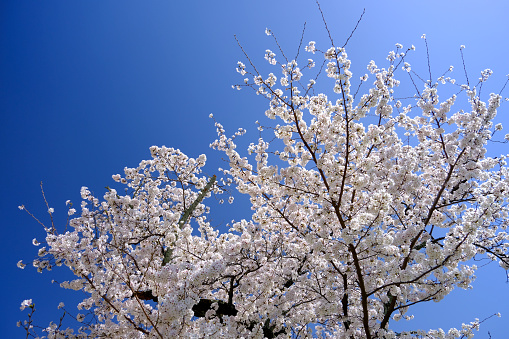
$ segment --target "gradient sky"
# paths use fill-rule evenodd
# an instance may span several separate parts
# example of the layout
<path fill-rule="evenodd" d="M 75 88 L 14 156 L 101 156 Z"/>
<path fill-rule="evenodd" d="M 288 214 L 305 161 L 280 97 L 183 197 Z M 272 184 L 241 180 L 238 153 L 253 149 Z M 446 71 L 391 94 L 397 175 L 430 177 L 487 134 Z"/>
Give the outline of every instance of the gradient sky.
<path fill-rule="evenodd" d="M 31 242 L 34 237 L 44 238 L 42 227 L 16 207 L 22 204 L 47 223 L 48 217 L 38 184 L 43 181 L 47 199 L 55 211 L 56 223 L 65 224 L 65 202 L 68 198 L 78 204 L 80 186 L 87 186 L 100 198 L 112 181 L 111 176 L 150 157 L 149 146 L 164 145 L 178 148 L 193 158 L 205 152 L 209 160 L 207 175 L 217 173 L 216 168 L 222 165 L 221 154 L 208 148 L 216 135 L 210 113 L 232 133 L 241 126 L 249 131 L 240 143 L 244 145 L 259 138 L 254 121 L 262 119 L 267 103 L 249 91 L 232 91 L 231 85 L 243 81 L 235 71 L 236 62 L 244 58 L 234 38 L 235 33 L 254 61 L 262 65 L 265 48 L 277 49 L 263 31 L 268 27 L 275 33 L 283 48 L 294 54 L 298 46 L 303 25 L 307 21 L 305 41 L 315 40 L 323 48 L 327 43 L 327 35 L 315 2 L 311 0 L 205 1 L 56 1 L 2 0 L 0 4 L 0 147 L 2 187 L 0 206 L 4 244 L 1 249 L 4 262 L 0 288 L 3 292 L 1 338 L 25 337 L 15 322 L 25 318 L 26 312 L 18 311 L 21 300 L 32 298 L 37 308 L 36 323 L 45 326 L 52 320 L 58 321 L 57 304 L 63 300 L 71 307 L 75 293 L 60 289 L 48 272 L 39 275 L 31 266 L 22 271 L 15 266 L 19 259 L 29 262 L 37 253 Z M 366 12 L 347 49 L 356 79 L 365 73 L 365 67 L 371 59 L 384 67 L 387 54 L 397 43 L 418 48 L 410 60 L 415 69 L 426 69 L 426 53 L 421 34 L 427 33 L 431 68 L 436 75 L 455 64 L 454 78 L 464 81 L 459 46 L 466 45 L 465 60 L 470 77 L 476 80 L 480 71 L 490 67 L 495 73 L 483 93 L 500 90 L 509 72 L 507 42 L 509 1 L 432 0 L 428 1 L 355 1 L 322 0 L 321 4 L 334 39 L 343 44 L 365 7 Z M 479 269 L 473 291 L 454 291 L 444 301 L 414 308 L 415 321 L 396 323 L 399 329 L 460 327 L 462 323 L 501 312 L 502 318 L 492 318 L 481 326 L 478 338 L 506 338 L 509 315 L 509 287 L 503 270 L 492 264 Z M 249 206 L 240 200 L 238 207 L 211 212 L 218 224 L 250 216 Z M 490 144 L 490 156 L 508 152 L 507 144 Z M 504 104 L 496 121 L 509 126 L 508 105 Z M 61 280 L 69 276 L 64 273 L 52 272 Z"/>

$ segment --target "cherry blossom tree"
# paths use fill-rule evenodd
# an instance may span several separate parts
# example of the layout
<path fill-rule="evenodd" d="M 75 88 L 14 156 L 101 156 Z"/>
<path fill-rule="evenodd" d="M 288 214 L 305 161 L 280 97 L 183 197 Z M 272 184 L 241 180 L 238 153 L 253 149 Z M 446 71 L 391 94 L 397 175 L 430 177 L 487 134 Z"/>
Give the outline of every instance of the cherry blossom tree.
<path fill-rule="evenodd" d="M 48 338 L 163 338 L 186 337 L 256 338 L 421 338 L 448 338 L 471 337 L 481 322 L 476 320 L 457 329 L 416 330 L 397 334 L 391 327 L 392 322 L 403 318 L 409 320 L 412 306 L 426 302 L 439 302 L 455 288 L 468 289 L 475 277 L 474 258 L 487 257 L 508 270 L 509 180 L 506 156 L 488 157 L 486 147 L 502 127 L 492 124 L 502 99 L 501 94 L 491 94 L 485 102 L 478 93 L 492 71 L 484 71 L 476 84 L 459 85 L 446 74 L 436 79 L 423 80 L 411 68 L 406 56 L 415 48 L 404 49 L 399 43 L 388 57 L 388 65 L 382 69 L 371 60 L 367 73 L 354 78 L 345 47 L 339 47 L 330 39 L 331 45 L 322 48 L 312 41 L 304 48 L 310 59 L 288 58 L 284 52 L 266 51 L 265 58 L 274 71 L 266 75 L 248 57 L 236 69 L 246 79 L 234 88 L 252 89 L 270 103 L 264 115 L 277 122 L 268 126 L 258 125 L 264 136 L 248 147 L 246 154 L 237 151 L 235 139 L 246 132 L 241 128 L 230 138 L 221 124 L 215 121 L 218 137 L 210 147 L 225 153 L 228 165 L 209 178 L 202 173 L 207 157 L 190 158 L 177 149 L 151 146 L 151 159 L 112 177 L 119 189 L 109 188 L 102 198 L 93 196 L 85 186 L 81 191 L 80 215 L 69 202 L 70 230 L 61 231 L 53 223 L 45 228 L 47 235 L 34 266 L 41 271 L 65 265 L 77 278 L 61 283 L 62 288 L 84 291 L 88 296 L 78 304 L 80 327 L 64 329 L 60 321 L 41 329 Z M 249 219 L 234 222 L 223 232 L 211 226 L 206 196 L 228 193 L 229 186 L 250 197 L 253 213 Z M 397 71 L 415 86 L 415 97 L 398 99 Z M 26 299 L 21 306 L 30 310 L 29 320 L 20 323 L 29 336 L 38 336 L 32 321 L 35 305 Z M 438 87 L 454 88 L 456 94 L 439 100 Z M 454 104 L 460 97 L 469 102 L 469 109 L 456 109 Z M 330 92 L 318 91 L 318 84 L 332 88 Z"/>

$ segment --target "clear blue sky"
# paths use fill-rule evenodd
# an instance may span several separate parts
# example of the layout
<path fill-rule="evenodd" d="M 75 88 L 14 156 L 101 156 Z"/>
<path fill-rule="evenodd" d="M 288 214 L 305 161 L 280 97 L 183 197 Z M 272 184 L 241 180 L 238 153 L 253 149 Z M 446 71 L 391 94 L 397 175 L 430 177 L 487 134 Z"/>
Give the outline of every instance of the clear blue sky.
<path fill-rule="evenodd" d="M 4 263 L 0 288 L 3 294 L 1 338 L 23 338 L 23 332 L 14 325 L 27 314 L 19 311 L 20 301 L 31 297 L 36 304 L 38 324 L 46 326 L 49 320 L 58 320 L 57 304 L 62 300 L 71 300 L 72 294 L 51 283 L 51 274 L 37 274 L 31 266 L 21 271 L 15 266 L 18 260 L 30 261 L 37 253 L 31 242 L 33 237 L 43 238 L 43 230 L 16 206 L 23 204 L 43 219 L 48 219 L 38 183 L 43 180 L 48 200 L 55 209 L 57 222 L 65 224 L 65 200 L 70 199 L 78 203 L 80 186 L 87 186 L 100 197 L 112 176 L 150 156 L 148 149 L 151 145 L 165 145 L 179 148 L 190 156 L 206 153 L 210 161 L 208 168 L 211 175 L 220 164 L 221 155 L 207 148 L 216 133 L 208 116 L 211 112 L 232 133 L 239 127 L 247 128 L 246 143 L 257 139 L 254 121 L 261 119 L 267 103 L 249 91 L 233 91 L 231 85 L 241 80 L 235 70 L 236 62 L 244 59 L 233 37 L 236 33 L 246 50 L 258 62 L 262 64 L 265 48 L 276 49 L 264 32 L 267 26 L 274 31 L 282 45 L 295 54 L 303 24 L 307 21 L 305 41 L 316 40 L 320 47 L 326 44 L 326 33 L 313 0 L 203 1 L 44 1 L 2 0 L 0 4 L 0 147 L 2 187 L 0 206 L 3 236 L 2 256 Z M 321 4 L 336 41 L 344 42 L 365 7 L 366 13 L 347 49 L 355 70 L 364 75 L 366 64 L 372 59 L 383 65 L 388 52 L 397 43 L 418 47 L 411 59 L 413 65 L 426 66 L 425 48 L 420 36 L 427 33 L 432 69 L 437 74 L 455 64 L 455 78 L 463 80 L 459 45 L 466 44 L 465 59 L 470 76 L 476 79 L 482 69 L 491 68 L 494 72 L 489 88 L 498 93 L 509 71 L 507 38 L 509 1 L 350 1 L 322 0 Z M 478 338 L 506 338 L 509 315 L 509 289 L 504 272 L 494 264 L 479 269 L 473 291 L 456 291 L 443 302 L 417 308 L 415 321 L 398 325 L 402 328 L 447 328 L 501 311 L 503 317 L 491 319 L 481 327 Z M 249 207 L 241 204 L 238 208 L 212 215 L 220 222 L 250 217 Z M 508 104 L 502 106 L 497 120 L 509 128 Z M 492 144 L 490 154 L 509 153 L 507 145 Z"/>

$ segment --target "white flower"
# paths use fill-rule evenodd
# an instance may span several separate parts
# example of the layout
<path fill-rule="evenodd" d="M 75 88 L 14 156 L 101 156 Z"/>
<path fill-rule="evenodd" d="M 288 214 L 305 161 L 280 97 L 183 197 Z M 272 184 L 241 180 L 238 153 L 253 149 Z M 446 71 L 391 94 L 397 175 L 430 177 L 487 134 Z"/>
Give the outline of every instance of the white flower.
<path fill-rule="evenodd" d="M 305 51 L 310 52 L 314 54 L 316 50 L 315 44 L 317 43 L 314 41 L 310 41 L 308 45 L 308 46 L 305 47 Z"/>
<path fill-rule="evenodd" d="M 40 244 L 40 243 L 35 237 L 32 241 L 32 244 L 35 246 L 39 246 Z"/>
<path fill-rule="evenodd" d="M 18 209 L 23 210 L 25 209 L 25 206 L 24 205 L 20 205 L 19 207 L 18 205 Z"/>
<path fill-rule="evenodd" d="M 54 208 L 49 208 L 48 211 L 49 215 L 50 214 L 54 213 Z"/>
<path fill-rule="evenodd" d="M 236 71 L 242 75 L 245 75 L 247 73 L 245 69 L 246 67 L 244 63 L 243 65 L 243 63 L 239 61 L 238 64 L 238 68 L 237 66 Z M 234 87 L 233 85 L 232 87 Z"/>
<path fill-rule="evenodd" d="M 23 269 L 27 266 L 21 261 L 23 260 L 19 260 L 17 264 L 17 267 L 21 269 Z"/>
<path fill-rule="evenodd" d="M 465 49 L 465 45 L 461 45 L 460 48 L 461 49 Z"/>
<path fill-rule="evenodd" d="M 270 29 L 266 28 L 265 30 L 265 34 L 268 36 L 272 35 L 272 33 Z"/>
<path fill-rule="evenodd" d="M 224 153 L 225 169 L 205 169 L 206 156 L 189 157 L 177 149 L 152 146 L 149 158 L 111 178 L 126 183 L 126 192 L 109 189 L 100 199 L 83 186 L 80 216 L 70 219 L 68 229 L 46 229 L 45 243 L 38 252 L 42 257 L 31 261 L 38 271 L 66 265 L 76 277 L 59 285 L 64 288 L 88 293 L 77 309 L 94 310 L 94 320 L 86 313 L 76 315 L 84 330 L 102 337 L 119 337 L 119 324 L 123 337 L 140 337 L 136 328 L 123 325 L 131 320 L 145 329 L 154 314 L 154 305 L 135 302 L 153 298 L 133 298 L 133 294 L 151 290 L 161 303 L 157 311 L 164 321 L 159 327 L 161 337 L 172 338 L 181 327 L 195 337 L 224 336 L 230 328 L 220 326 L 219 302 L 204 311 L 205 319 L 193 319 L 193 307 L 202 298 L 221 301 L 234 288 L 236 309 L 243 312 L 250 320 L 235 322 L 235 332 L 261 336 L 266 314 L 279 329 L 290 329 L 291 324 L 321 323 L 316 329 L 333 337 L 361 336 L 362 324 L 355 319 L 375 319 L 383 305 L 396 300 L 401 307 L 392 311 L 393 320 L 411 319 L 406 310 L 423 300 L 441 300 L 456 287 L 468 288 L 473 280 L 476 267 L 467 263 L 480 254 L 494 260 L 504 253 L 509 237 L 505 232 L 509 215 L 506 159 L 483 157 L 494 130 L 502 130 L 502 125 L 493 123 L 501 97 L 494 94 L 487 103 L 475 94 L 479 87 L 457 93 L 473 103 L 473 109 L 466 112 L 453 107 L 456 95 L 444 100 L 438 95 L 439 83 L 453 81 L 440 76 L 436 84 L 428 83 L 423 90 L 417 89 L 416 102 L 407 96 L 406 89 L 397 94 L 396 64 L 378 68 L 373 60 L 368 66 L 371 83 L 363 83 L 369 76 L 356 77 L 344 49 L 326 46 L 324 72 L 312 73 L 306 89 L 304 70 L 294 60 L 277 63 L 283 73 L 280 77 L 251 65 L 246 86 L 269 99 L 265 116 L 278 122 L 262 121 L 268 131 L 249 143 L 247 153 L 235 142 L 246 132 L 243 128 L 232 134 L 216 121 L 217 138 L 211 146 Z M 246 219 L 217 228 L 220 222 L 208 217 L 210 204 L 234 202 L 229 193 L 233 188 L 249 197 L 251 211 Z M 324 298 L 340 299 L 345 287 L 352 291 L 348 307 L 352 327 L 348 332 L 339 322 L 346 322 L 341 305 L 323 303 Z M 360 277 L 360 273 L 373 299 L 366 304 L 356 291 Z M 429 338 L 445 338 L 467 333 L 453 329 L 430 331 Z M 410 72 L 411 66 L 399 49 L 390 55 L 391 61 L 402 57 L 401 67 Z M 373 334 L 395 339 L 394 331 L 377 332 L 379 324 L 373 320 Z M 214 186 L 209 170 L 225 175 Z M 275 63 L 275 53 L 266 50 L 267 61 Z M 303 305 L 283 316 L 288 305 Z M 430 236 L 435 226 L 442 228 L 441 235 Z M 336 284 L 339 274 L 350 285 Z M 245 64 L 238 63 L 238 73 L 246 73 Z M 21 308 L 34 307 L 31 300 L 24 301 Z M 472 203 L 461 203 L 461 196 L 468 196 Z M 414 331 L 415 336 L 426 337 L 425 331 Z M 68 215 L 76 213 L 69 201 Z M 305 50 L 315 52 L 314 41 Z M 477 247 L 477 242 L 496 253 Z M 63 302 L 57 305 L 66 314 Z M 483 79 L 492 73 L 485 69 Z M 467 328 L 478 326 L 478 319 Z"/>
<path fill-rule="evenodd" d="M 22 311 L 26 308 L 28 307 L 33 308 L 33 306 L 32 299 L 28 299 L 24 300 L 21 304 L 20 310 Z"/>
<path fill-rule="evenodd" d="M 198 158 L 197 161 L 200 165 L 204 165 L 206 162 L 207 158 L 205 154 L 201 154 Z"/>
<path fill-rule="evenodd" d="M 266 53 L 264 58 L 271 64 L 274 65 L 276 64 L 276 60 L 275 58 L 276 54 L 270 50 L 268 49 L 267 48 Z"/>
<path fill-rule="evenodd" d="M 503 128 L 502 124 L 500 123 L 499 123 L 495 126 L 495 130 L 498 131 L 502 130 Z"/>
<path fill-rule="evenodd" d="M 422 34 L 421 39 L 426 39 L 426 34 Z"/>
<path fill-rule="evenodd" d="M 60 309 L 66 306 L 65 305 L 63 302 L 60 302 L 58 306 L 58 309 Z"/>

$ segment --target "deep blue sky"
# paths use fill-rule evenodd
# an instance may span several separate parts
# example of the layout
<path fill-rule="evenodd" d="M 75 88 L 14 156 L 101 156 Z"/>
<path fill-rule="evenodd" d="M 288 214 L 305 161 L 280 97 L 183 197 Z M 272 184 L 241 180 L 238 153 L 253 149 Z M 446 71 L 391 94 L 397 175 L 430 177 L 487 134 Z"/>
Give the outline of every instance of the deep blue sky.
<path fill-rule="evenodd" d="M 326 35 L 315 1 L 266 0 L 250 1 L 42 1 L 4 0 L 0 3 L 0 147 L 2 187 L 0 210 L 2 217 L 4 273 L 0 282 L 4 302 L 0 309 L 2 322 L 1 337 L 10 338 L 24 337 L 14 324 L 26 314 L 18 311 L 22 299 L 32 298 L 36 304 L 39 324 L 46 326 L 49 320 L 58 320 L 57 304 L 73 294 L 51 285 L 51 274 L 36 274 L 31 266 L 21 271 L 15 266 L 18 260 L 30 261 L 37 253 L 31 242 L 32 238 L 44 236 L 40 226 L 16 207 L 23 204 L 47 222 L 47 213 L 40 193 L 39 182 L 43 181 L 48 200 L 55 209 L 57 222 L 65 223 L 65 200 L 70 199 L 78 204 L 80 186 L 89 186 L 99 197 L 112 182 L 110 176 L 149 157 L 150 145 L 164 145 L 179 148 L 190 156 L 206 153 L 210 161 L 208 168 L 211 175 L 220 164 L 220 154 L 207 148 L 216 133 L 209 117 L 210 112 L 232 133 L 239 127 L 247 128 L 246 143 L 257 139 L 254 121 L 262 119 L 267 102 L 248 91 L 233 91 L 230 86 L 242 80 L 235 71 L 236 62 L 244 59 L 234 39 L 235 33 L 255 61 L 262 64 L 265 48 L 276 49 L 264 32 L 266 26 L 274 31 L 282 45 L 294 53 L 298 45 L 303 24 L 307 21 L 305 41 L 314 40 L 322 47 L 326 44 Z M 364 74 L 367 63 L 373 58 L 381 67 L 389 50 L 398 42 L 406 46 L 413 44 L 418 48 L 411 58 L 412 65 L 426 66 L 426 54 L 421 34 L 427 33 L 432 69 L 438 75 L 451 64 L 456 66 L 453 76 L 463 81 L 459 45 L 466 44 L 465 59 L 470 76 L 476 80 L 481 69 L 490 68 L 495 72 L 488 87 L 498 92 L 505 81 L 509 66 L 506 62 L 509 3 L 505 1 L 342 1 L 322 0 L 321 4 L 336 41 L 344 43 L 365 7 L 366 13 L 347 49 L 358 77 Z M 502 338 L 507 336 L 509 286 L 502 271 L 493 264 L 479 269 L 473 291 L 456 291 L 443 302 L 416 309 L 415 320 L 403 326 L 423 328 L 450 327 L 501 311 L 503 318 L 493 318 L 481 327 L 479 338 Z M 248 207 L 242 206 L 214 216 L 220 222 L 250 216 Z M 508 105 L 500 109 L 497 121 L 509 128 Z M 507 153 L 507 145 L 492 144 L 490 154 Z"/>

